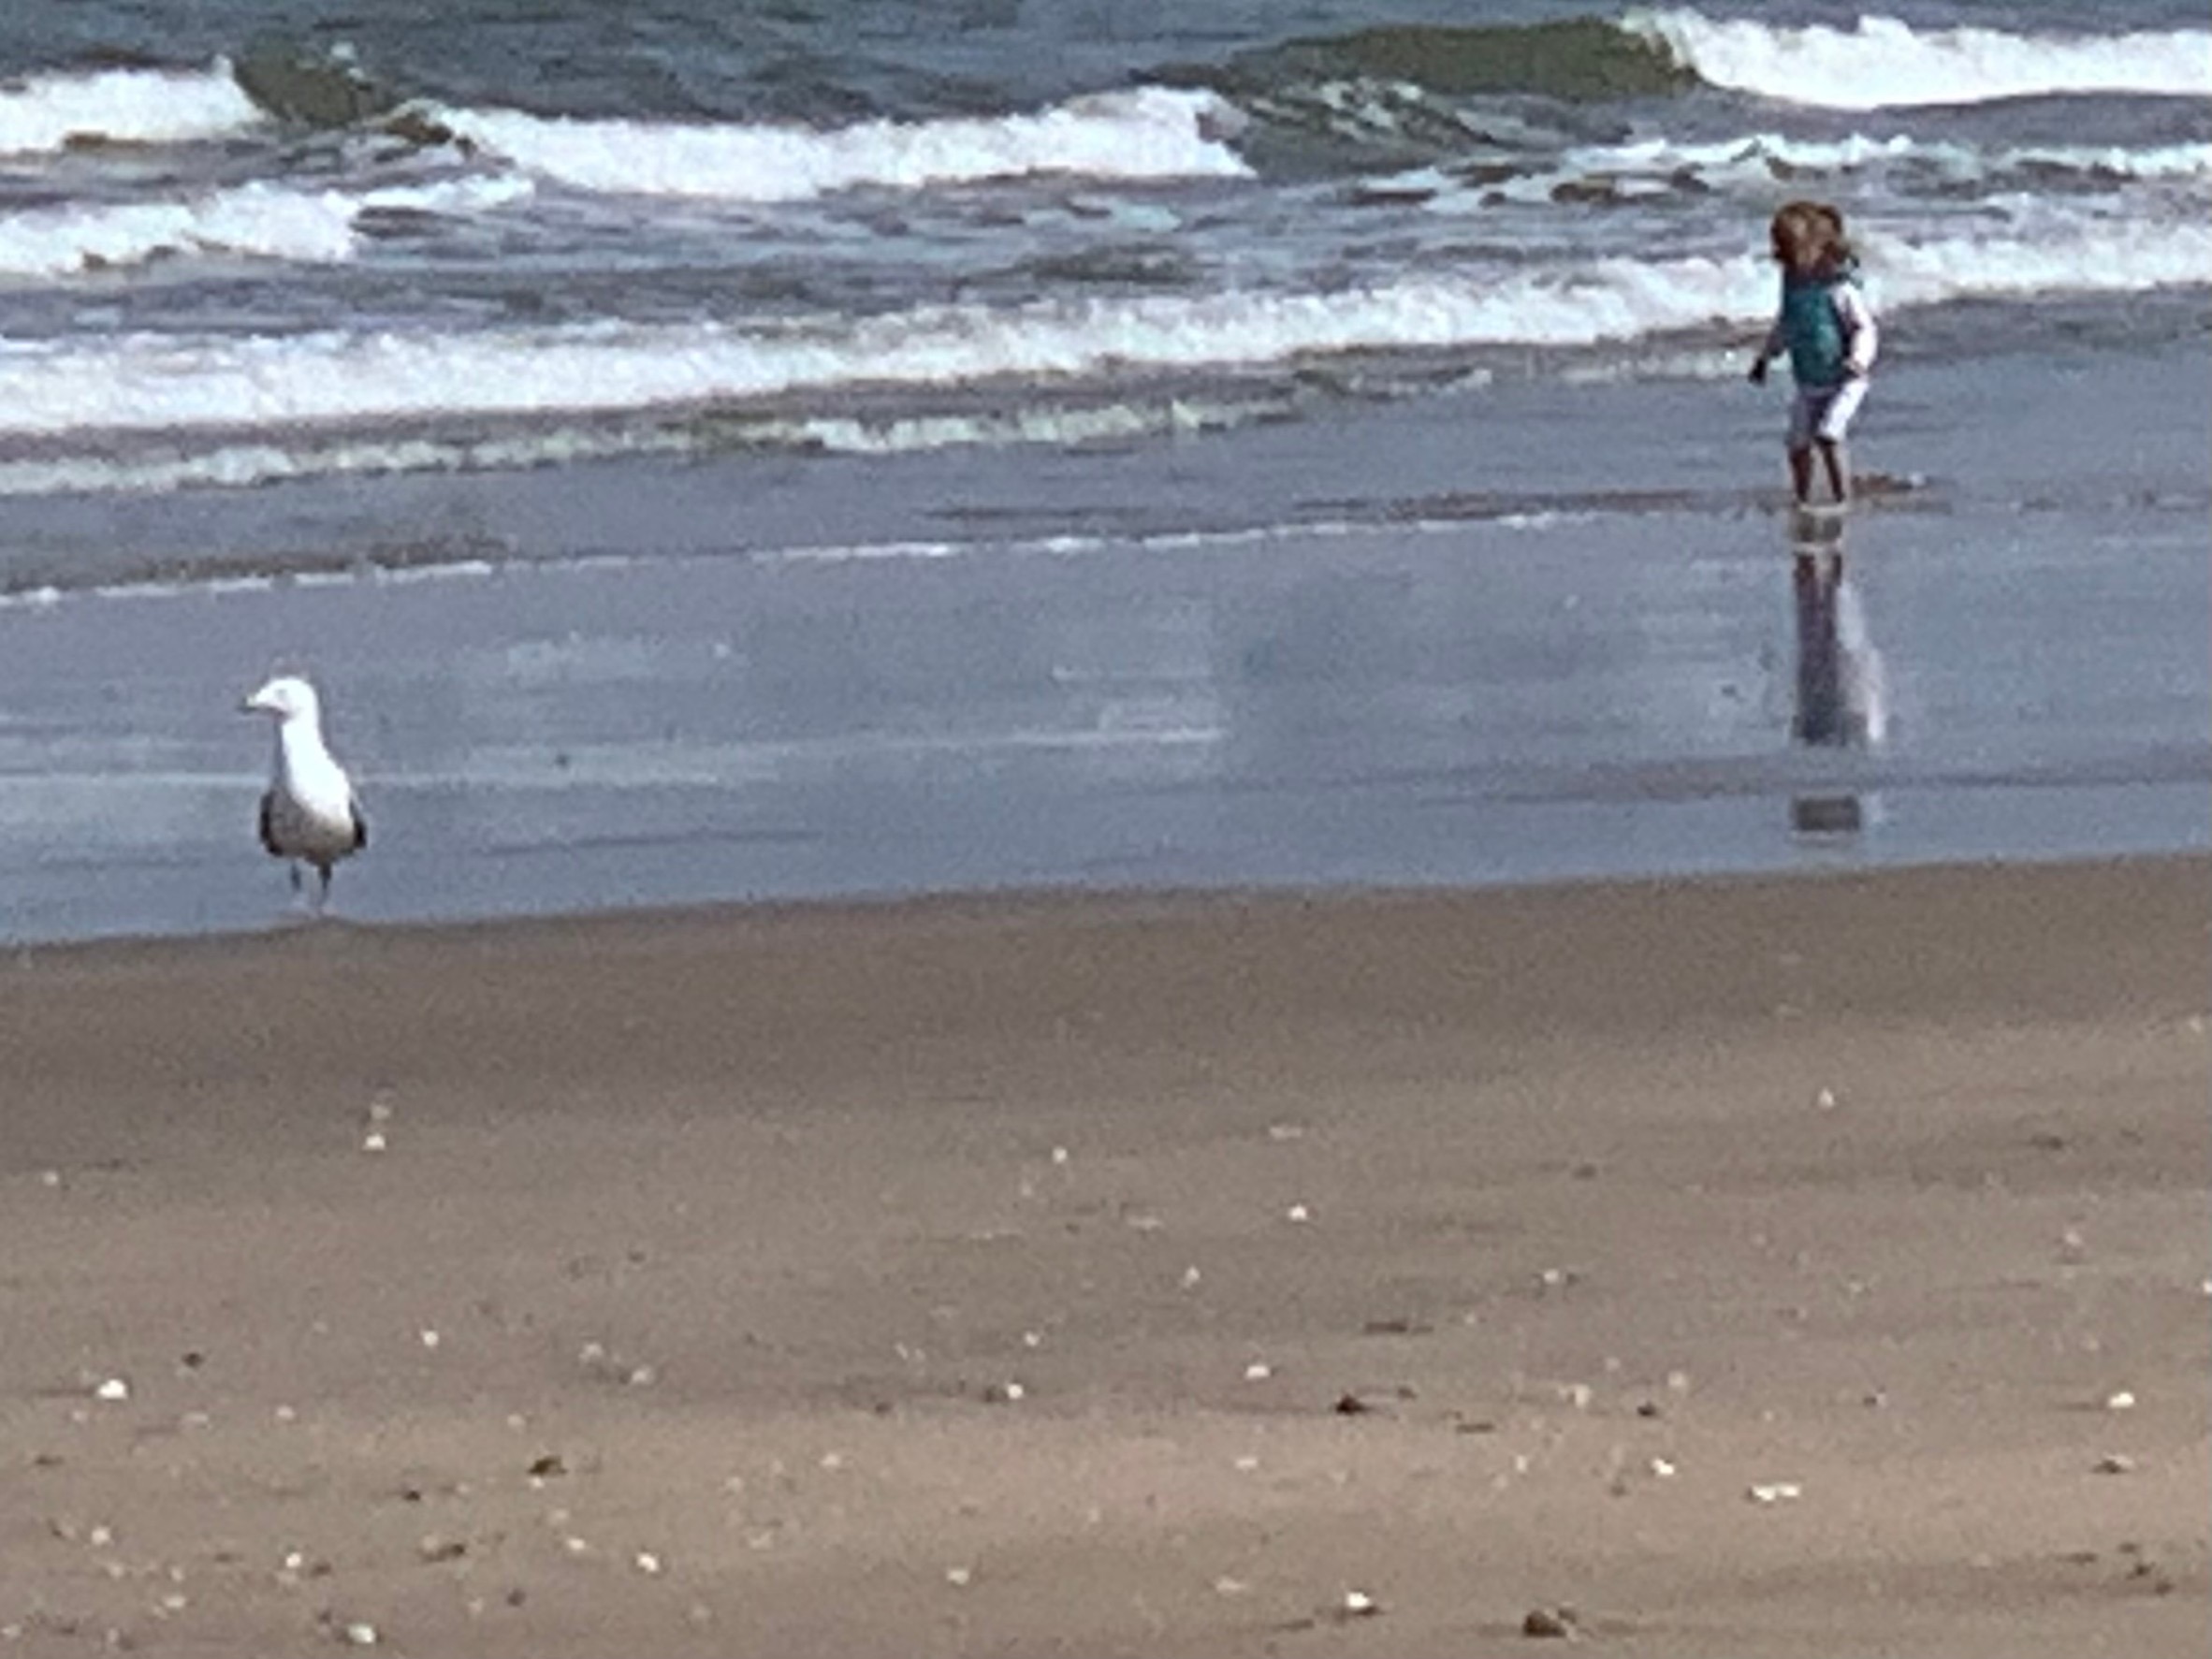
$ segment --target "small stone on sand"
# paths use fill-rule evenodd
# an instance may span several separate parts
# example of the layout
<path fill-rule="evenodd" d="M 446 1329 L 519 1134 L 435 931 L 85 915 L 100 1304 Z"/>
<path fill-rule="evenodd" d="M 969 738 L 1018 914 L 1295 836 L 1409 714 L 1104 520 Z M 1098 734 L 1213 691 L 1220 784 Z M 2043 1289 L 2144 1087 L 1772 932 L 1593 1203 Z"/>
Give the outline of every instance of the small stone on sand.
<path fill-rule="evenodd" d="M 1524 1617 L 1521 1630 L 1526 1637 L 1572 1638 L 1578 1634 L 1579 1621 L 1573 1608 L 1565 1607 L 1533 1608 Z"/>

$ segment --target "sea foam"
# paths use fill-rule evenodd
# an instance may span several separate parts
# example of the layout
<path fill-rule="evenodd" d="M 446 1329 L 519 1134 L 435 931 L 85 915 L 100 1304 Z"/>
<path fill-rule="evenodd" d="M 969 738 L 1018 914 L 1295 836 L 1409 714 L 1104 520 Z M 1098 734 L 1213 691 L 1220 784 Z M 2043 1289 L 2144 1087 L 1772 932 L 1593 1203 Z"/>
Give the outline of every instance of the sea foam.
<path fill-rule="evenodd" d="M 259 124 L 262 115 L 233 79 L 228 64 L 220 62 L 202 71 L 115 68 L 86 73 L 58 72 L 38 75 L 0 86 L 0 155 L 57 151 L 73 142 L 92 140 L 128 144 L 179 143 L 216 138 Z"/>
<path fill-rule="evenodd" d="M 1900 133 L 1808 139 L 1759 132 L 1732 138 L 1691 143 L 1661 138 L 1570 149 L 1552 158 L 1532 159 L 1527 172 L 1469 183 L 1447 167 L 1429 167 L 1373 182 L 1377 194 L 1419 195 L 1439 212 L 1479 212 L 1499 200 L 1542 206 L 1563 190 L 1602 182 L 1619 197 L 1654 196 L 1682 190 L 1737 190 L 1769 195 L 1777 178 L 1840 177 L 1878 170 L 1892 178 L 1924 181 L 1943 189 L 1993 185 L 2033 174 L 2045 181 L 2070 174 L 2080 184 L 2190 182 L 2212 179 L 2212 144 L 2189 142 L 2146 147 L 2045 144 L 1987 147 L 1958 141 L 1923 139 Z"/>
<path fill-rule="evenodd" d="M 911 188 L 1041 174 L 1127 180 L 1244 176 L 1249 169 L 1217 135 L 1235 124 L 1230 108 L 1212 94 L 1148 87 L 1091 95 L 1034 113 L 906 123 L 880 121 L 822 131 L 796 126 L 696 124 L 545 117 L 509 109 L 429 107 L 423 113 L 464 140 L 528 172 L 589 192 L 761 202 L 795 200 L 864 186 Z"/>
<path fill-rule="evenodd" d="M 1979 102 L 2053 94 L 2117 93 L 2200 97 L 2212 92 L 2212 30 L 2142 31 L 2106 36 L 2017 35 L 1979 28 L 1917 29 L 1896 18 L 1866 14 L 1849 30 L 1822 25 L 1786 26 L 1748 20 L 1712 20 L 1694 10 L 1633 12 L 1623 26 L 1663 44 L 1707 82 L 1786 102 L 1850 109 Z"/>
<path fill-rule="evenodd" d="M 95 269 L 131 266 L 160 256 L 269 258 L 302 263 L 331 263 L 352 258 L 359 244 L 358 218 L 370 211 L 473 214 L 502 209 L 532 194 L 529 180 L 509 176 L 477 176 L 363 191 L 314 190 L 261 182 L 170 199 L 42 209 L 0 215 L 0 275 L 51 278 Z"/>

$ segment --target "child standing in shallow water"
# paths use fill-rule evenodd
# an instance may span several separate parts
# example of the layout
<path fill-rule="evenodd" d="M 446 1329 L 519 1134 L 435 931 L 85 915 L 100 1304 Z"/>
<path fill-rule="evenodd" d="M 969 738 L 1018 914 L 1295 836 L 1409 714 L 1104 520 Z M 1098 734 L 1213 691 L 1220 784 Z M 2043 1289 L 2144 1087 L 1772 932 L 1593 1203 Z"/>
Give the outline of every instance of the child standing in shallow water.
<path fill-rule="evenodd" d="M 1866 392 L 1879 341 L 1874 318 L 1856 280 L 1856 269 L 1839 211 L 1826 204 L 1799 201 L 1787 204 L 1774 215 L 1769 231 L 1773 255 L 1783 274 L 1778 316 L 1749 371 L 1752 384 L 1764 385 L 1768 358 L 1788 352 L 1797 386 L 1786 440 L 1796 502 L 1809 502 L 1817 450 L 1835 502 L 1847 502 L 1851 488 L 1843 439 Z"/>

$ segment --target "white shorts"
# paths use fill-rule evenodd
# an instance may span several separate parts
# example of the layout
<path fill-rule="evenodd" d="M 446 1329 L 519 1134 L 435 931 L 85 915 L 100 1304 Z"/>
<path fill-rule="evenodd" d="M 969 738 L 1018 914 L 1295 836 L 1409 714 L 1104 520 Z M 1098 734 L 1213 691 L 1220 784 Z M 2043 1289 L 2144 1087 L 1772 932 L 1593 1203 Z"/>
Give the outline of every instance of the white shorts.
<path fill-rule="evenodd" d="M 1834 443 L 1841 442 L 1868 390 L 1868 378 L 1855 375 L 1832 387 L 1798 387 L 1792 405 L 1787 444 L 1793 449 L 1809 448 L 1815 439 Z"/>

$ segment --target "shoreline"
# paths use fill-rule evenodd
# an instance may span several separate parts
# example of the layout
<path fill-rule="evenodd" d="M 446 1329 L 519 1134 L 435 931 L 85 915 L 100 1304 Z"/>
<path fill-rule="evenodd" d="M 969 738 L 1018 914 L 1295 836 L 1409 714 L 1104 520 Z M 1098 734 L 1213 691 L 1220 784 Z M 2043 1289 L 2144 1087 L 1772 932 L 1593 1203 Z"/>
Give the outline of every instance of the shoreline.
<path fill-rule="evenodd" d="M 2205 857 L 1438 893 L 962 899 L 76 945 L 14 953 L 0 1026 L 13 1077 L 0 1180 L 0 1459 L 16 1494 L 0 1520 L 0 1619 L 28 1653 L 286 1650 L 364 1627 L 399 1653 L 928 1656 L 1424 1654 L 1507 1642 L 1540 1609 L 1638 1659 L 1749 1659 L 1786 1645 L 1960 1659 L 2195 1652 L 2211 1569 L 2205 1442 Z"/>

